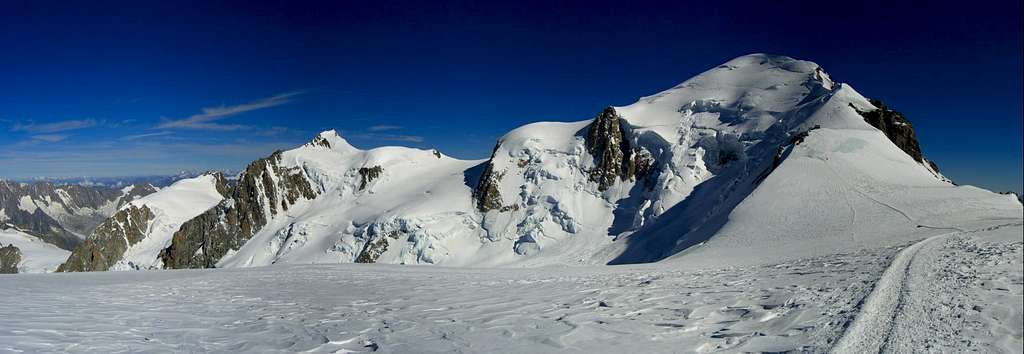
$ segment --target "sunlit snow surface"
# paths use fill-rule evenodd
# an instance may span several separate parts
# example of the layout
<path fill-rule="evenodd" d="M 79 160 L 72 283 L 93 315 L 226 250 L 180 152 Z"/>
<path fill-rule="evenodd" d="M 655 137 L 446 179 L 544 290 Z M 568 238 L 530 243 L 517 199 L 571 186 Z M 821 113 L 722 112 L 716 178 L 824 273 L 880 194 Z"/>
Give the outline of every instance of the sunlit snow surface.
<path fill-rule="evenodd" d="M 1021 351 L 1021 228 L 1019 224 L 978 231 L 945 233 L 903 246 L 877 248 L 755 266 L 688 269 L 687 263 L 673 260 L 640 266 L 521 269 L 463 269 L 421 266 L 373 265 L 315 265 L 206 270 L 0 276 L 0 351 L 51 352 L 321 352 L 599 352 L 828 351 L 840 340 L 871 346 L 881 342 L 887 352 L 930 346 L 936 351 Z M 842 338 L 858 328 L 867 308 L 894 321 L 878 337 Z M 910 268 L 901 279 L 878 282 L 891 266 Z M 877 302 L 895 289 L 902 306 L 878 307 Z M 912 250 L 916 251 L 910 259 L 893 262 Z"/>

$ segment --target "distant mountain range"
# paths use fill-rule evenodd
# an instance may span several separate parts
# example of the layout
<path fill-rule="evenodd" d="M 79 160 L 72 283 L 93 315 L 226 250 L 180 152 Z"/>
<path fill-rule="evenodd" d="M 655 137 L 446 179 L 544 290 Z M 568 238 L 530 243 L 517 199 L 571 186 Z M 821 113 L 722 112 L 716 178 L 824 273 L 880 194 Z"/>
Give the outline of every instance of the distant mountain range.
<path fill-rule="evenodd" d="M 122 188 L 130 185 L 143 184 L 148 184 L 159 188 L 168 186 L 178 180 L 195 177 L 201 175 L 204 171 L 197 171 L 185 170 L 174 174 L 162 175 L 128 176 L 95 177 L 91 176 L 69 177 L 40 177 L 16 179 L 10 179 L 9 181 L 29 183 L 46 182 L 56 185 L 69 185 L 92 186 L 115 188 Z"/>
<path fill-rule="evenodd" d="M 0 252 L 0 272 L 17 272 L 19 262 L 23 271 L 54 271 L 60 263 L 64 262 L 72 250 L 77 246 L 102 223 L 130 201 L 151 194 L 180 180 L 201 176 L 202 172 L 183 171 L 170 175 L 103 177 L 43 177 L 28 179 L 0 180 L 0 247 L 4 247 L 5 251 Z M 19 261 L 12 261 L 16 256 Z"/>

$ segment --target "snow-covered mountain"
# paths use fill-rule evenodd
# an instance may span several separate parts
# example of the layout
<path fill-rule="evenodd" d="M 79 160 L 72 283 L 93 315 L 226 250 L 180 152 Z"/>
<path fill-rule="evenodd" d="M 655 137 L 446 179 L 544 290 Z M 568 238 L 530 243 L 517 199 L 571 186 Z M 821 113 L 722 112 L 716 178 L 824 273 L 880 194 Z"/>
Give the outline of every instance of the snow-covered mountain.
<path fill-rule="evenodd" d="M 115 269 L 122 270 L 160 268 L 157 256 L 169 241 L 171 236 L 181 225 L 224 199 L 223 194 L 227 187 L 222 174 L 214 172 L 188 179 L 181 180 L 157 192 L 134 200 L 124 205 L 111 217 L 98 226 L 88 238 L 73 251 L 65 263 L 60 266 L 59 271 L 86 271 Z"/>
<path fill-rule="evenodd" d="M 60 264 L 66 260 L 71 252 L 58 247 L 39 238 L 7 225 L 0 224 L 0 273 L 42 273 L 55 271 Z"/>
<path fill-rule="evenodd" d="M 8 247 L 18 248 L 20 243 L 15 241 L 31 238 L 29 249 L 18 249 L 19 257 L 28 264 L 35 264 L 37 255 L 41 261 L 52 259 L 49 247 L 65 250 L 64 257 L 100 224 L 115 213 L 119 207 L 130 201 L 153 192 L 157 189 L 149 184 L 130 185 L 120 188 L 112 188 L 101 186 L 89 186 L 74 184 L 55 184 L 51 182 L 22 183 L 0 179 L 0 229 L 5 230 L 9 235 L 19 234 L 8 243 Z M 48 267 L 30 267 L 25 269 L 53 271 L 60 262 Z M 48 243 L 47 247 L 40 248 L 34 247 L 38 243 Z M 42 254 L 35 254 L 33 250 L 44 250 Z"/>
<path fill-rule="evenodd" d="M 117 188 L 71 184 L 61 185 L 48 182 L 22 183 L 4 180 L 0 180 L 0 222 L 23 228 L 30 233 L 34 233 L 61 247 L 69 249 L 87 236 L 97 225 L 110 216 L 121 206 L 130 201 L 156 191 L 155 187 L 149 184 L 135 184 Z"/>
<path fill-rule="evenodd" d="M 333 131 L 322 132 L 308 144 L 252 162 L 230 186 L 221 175 L 210 174 L 183 181 L 121 208 L 74 251 L 62 270 L 243 267 L 287 263 L 391 263 L 460 266 L 533 266 L 653 262 L 671 257 L 676 262 L 743 262 L 799 256 L 806 257 L 868 245 L 894 245 L 947 229 L 963 228 L 996 220 L 1020 221 L 1022 208 L 1015 198 L 949 182 L 921 152 L 911 122 L 879 101 L 868 100 L 849 85 L 833 81 L 817 63 L 755 53 L 734 59 L 669 89 L 624 107 L 595 108 L 594 119 L 568 123 L 536 123 L 517 128 L 499 139 L 489 160 L 461 161 L 432 150 L 393 147 L 359 150 Z"/>

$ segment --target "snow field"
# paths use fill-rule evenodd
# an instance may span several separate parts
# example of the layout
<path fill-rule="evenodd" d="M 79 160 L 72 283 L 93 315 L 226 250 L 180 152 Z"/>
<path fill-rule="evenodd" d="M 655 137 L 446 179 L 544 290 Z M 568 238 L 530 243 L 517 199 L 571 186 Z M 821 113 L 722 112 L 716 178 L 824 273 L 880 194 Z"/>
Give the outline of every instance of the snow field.
<path fill-rule="evenodd" d="M 18 299 L 18 305 L 0 304 L 0 350 L 102 352 L 175 351 L 353 352 L 380 350 L 388 352 L 620 352 L 626 350 L 674 352 L 825 350 L 842 334 L 843 324 L 852 320 L 857 305 L 898 249 L 882 248 L 761 266 L 682 270 L 662 265 L 606 267 L 546 268 L 542 273 L 510 269 L 481 269 L 380 265 L 311 265 L 189 271 L 27 275 L 1 278 L 0 299 Z M 65 295 L 72 292 L 77 294 L 73 301 Z"/>

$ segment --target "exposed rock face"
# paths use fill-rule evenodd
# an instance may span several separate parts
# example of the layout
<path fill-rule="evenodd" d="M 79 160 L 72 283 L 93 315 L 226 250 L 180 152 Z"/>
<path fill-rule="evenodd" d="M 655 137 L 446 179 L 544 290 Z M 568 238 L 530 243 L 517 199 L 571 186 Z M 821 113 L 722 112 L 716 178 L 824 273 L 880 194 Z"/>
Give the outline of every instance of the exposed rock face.
<path fill-rule="evenodd" d="M 625 133 L 625 120 L 618 115 L 613 107 L 607 107 L 595 118 L 587 133 L 585 143 L 588 152 L 594 157 L 595 167 L 588 172 L 591 180 L 598 183 L 598 190 L 605 191 L 619 179 L 626 180 L 632 180 L 637 177 L 647 175 L 655 160 L 648 151 L 640 149 L 633 149 Z"/>
<path fill-rule="evenodd" d="M 71 250 L 83 240 L 77 235 L 87 235 L 112 214 L 122 205 L 136 198 L 156 191 L 151 185 L 135 185 L 125 193 L 120 190 L 101 186 L 57 185 L 49 182 L 21 183 L 0 180 L 0 222 L 5 222 L 58 247 Z"/>
<path fill-rule="evenodd" d="M 0 274 L 13 274 L 18 273 L 18 265 L 21 261 L 22 257 L 21 250 L 12 244 L 6 246 L 0 247 Z"/>
<path fill-rule="evenodd" d="M 476 189 L 474 191 L 477 209 L 482 212 L 486 212 L 490 210 L 500 209 L 502 206 L 502 199 L 498 187 L 501 176 L 494 173 L 493 164 L 487 163 L 481 177 Z"/>
<path fill-rule="evenodd" d="M 388 250 L 389 239 L 399 239 L 398 232 L 393 231 L 382 234 L 378 234 L 365 244 L 361 252 L 355 260 L 355 263 L 375 263 L 380 256 Z"/>
<path fill-rule="evenodd" d="M 475 189 L 474 188 L 473 194 L 476 207 L 479 211 L 484 212 L 491 210 L 501 209 L 503 202 L 498 188 L 502 176 L 494 171 L 494 165 L 493 163 L 494 155 L 501 143 L 495 146 L 490 159 L 486 164 Z"/>
<path fill-rule="evenodd" d="M 136 244 L 144 238 L 151 222 L 155 217 L 154 213 L 145 205 L 139 207 L 131 205 L 118 212 L 99 226 L 84 242 L 73 250 L 67 261 L 58 268 L 57 272 L 96 271 L 102 271 L 107 270 L 122 258 L 125 251 L 132 245 Z"/>
<path fill-rule="evenodd" d="M 615 183 L 620 176 L 625 176 L 628 169 L 627 154 L 630 150 L 629 142 L 624 137 L 623 121 L 616 113 L 613 107 L 607 107 L 595 118 L 588 131 L 585 142 L 587 150 L 594 158 L 595 168 L 590 171 L 590 179 L 598 183 L 599 190 L 603 191 Z"/>
<path fill-rule="evenodd" d="M 624 171 L 624 178 L 637 179 L 644 177 L 649 176 L 652 171 L 655 162 L 654 158 L 649 151 L 641 148 L 632 150 L 631 155 L 626 158 L 627 167 Z"/>
<path fill-rule="evenodd" d="M 229 251 L 236 250 L 267 224 L 268 220 L 278 213 L 285 211 L 301 198 L 312 199 L 316 197 L 316 193 L 301 169 L 280 166 L 281 154 L 279 150 L 270 156 L 251 163 L 241 175 L 237 184 L 233 189 L 225 184 L 218 183 L 218 190 L 228 198 L 206 212 L 184 223 L 173 236 L 171 245 L 162 251 L 160 255 L 165 267 L 171 269 L 194 268 L 211 268 Z"/>
<path fill-rule="evenodd" d="M 864 112 L 865 111 L 857 111 L 869 124 L 882 131 L 895 145 L 912 157 L 915 161 L 923 163 L 926 161 L 922 153 L 912 124 L 906 119 L 902 113 L 889 109 L 884 103 L 879 100 L 871 99 L 870 103 L 878 108 L 877 110 Z M 929 161 L 930 166 L 936 171 L 938 171 L 937 165 Z"/>
<path fill-rule="evenodd" d="M 361 180 L 359 190 L 364 190 L 370 182 L 380 177 L 383 172 L 382 166 L 377 165 L 370 168 L 364 167 L 359 168 L 357 173 L 361 176 Z"/>
<path fill-rule="evenodd" d="M 306 144 L 308 145 L 306 146 L 317 146 L 327 148 L 331 148 L 331 145 L 327 138 L 319 134 L 310 142 Z"/>
<path fill-rule="evenodd" d="M 217 261 L 231 250 L 239 248 L 248 239 L 240 227 L 239 216 L 243 215 L 234 207 L 234 199 L 228 199 L 193 219 L 185 223 L 173 236 L 171 245 L 162 251 L 160 256 L 165 268 L 172 269 L 195 268 L 213 268 Z M 250 229 L 254 226 L 247 224 Z"/>

